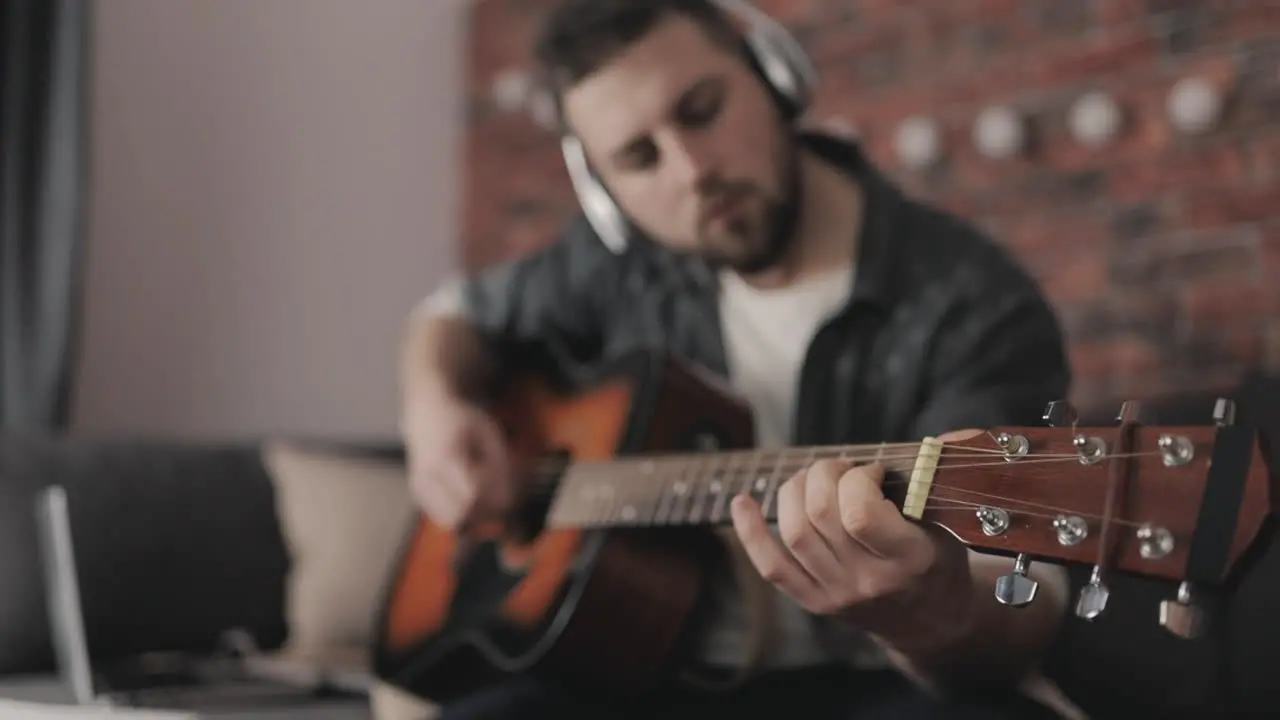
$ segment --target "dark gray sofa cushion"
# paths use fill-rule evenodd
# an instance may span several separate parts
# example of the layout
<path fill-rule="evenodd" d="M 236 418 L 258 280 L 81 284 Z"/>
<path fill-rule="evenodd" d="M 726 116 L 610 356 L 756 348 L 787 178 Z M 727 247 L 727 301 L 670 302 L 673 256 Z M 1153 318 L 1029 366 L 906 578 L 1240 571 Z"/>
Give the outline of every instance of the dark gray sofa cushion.
<path fill-rule="evenodd" d="M 257 443 L 217 445 L 114 439 L 74 439 L 50 436 L 12 435 L 0 438 L 0 674 L 46 671 L 53 666 L 33 510 L 37 490 L 55 483 L 66 487 L 78 559 L 87 633 L 94 656 L 105 659 L 158 650 L 201 651 L 215 647 L 222 631 L 245 627 L 265 649 L 278 647 L 285 639 L 284 592 L 288 559 L 276 518 L 272 486 L 261 463 Z"/>

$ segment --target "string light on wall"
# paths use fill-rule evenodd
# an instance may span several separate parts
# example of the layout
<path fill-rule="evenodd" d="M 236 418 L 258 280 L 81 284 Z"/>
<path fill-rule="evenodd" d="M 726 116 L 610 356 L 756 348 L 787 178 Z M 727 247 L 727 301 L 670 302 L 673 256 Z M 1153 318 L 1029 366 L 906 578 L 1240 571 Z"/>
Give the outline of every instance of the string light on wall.
<path fill-rule="evenodd" d="M 913 170 L 926 169 L 936 164 L 942 158 L 942 133 L 938 122 L 933 118 L 925 116 L 914 116 L 903 121 L 897 128 L 894 138 L 894 149 L 900 161 L 907 167 Z"/>
<path fill-rule="evenodd" d="M 972 130 L 972 141 L 981 154 L 992 159 L 1008 159 L 1022 152 L 1026 144 L 1025 120 L 1021 114 L 1011 107 L 1003 105 L 994 105 L 984 109 L 975 120 Z"/>
<path fill-rule="evenodd" d="M 527 103 L 527 111 L 536 124 L 548 131 L 555 130 L 558 124 L 556 105 L 550 93 L 544 90 L 539 90 L 531 93 Z"/>
<path fill-rule="evenodd" d="M 1084 95 L 1077 100 L 1070 109 L 1068 122 L 1071 134 L 1080 143 L 1092 148 L 1100 148 L 1112 142 L 1120 133 L 1123 117 L 1119 106 L 1111 96 L 1104 92 L 1096 91 Z"/>
<path fill-rule="evenodd" d="M 557 124 L 556 111 L 552 98 L 544 91 L 535 87 L 530 75 L 522 70 L 512 69 L 500 73 L 494 80 L 490 88 L 491 97 L 495 107 L 502 111 L 511 113 L 526 112 L 537 125 L 546 130 L 554 130 Z"/>
<path fill-rule="evenodd" d="M 1214 85 L 1204 79 L 1196 77 L 1189 77 L 1181 80 L 1172 87 L 1167 100 L 1166 109 L 1169 118 L 1176 129 L 1189 134 L 1197 134 L 1210 131 L 1216 126 L 1221 116 L 1223 101 L 1222 95 Z"/>
<path fill-rule="evenodd" d="M 491 86 L 491 95 L 494 105 L 504 112 L 523 112 L 531 94 L 532 83 L 528 73 L 518 70 L 508 70 L 499 74 L 494 80 Z"/>

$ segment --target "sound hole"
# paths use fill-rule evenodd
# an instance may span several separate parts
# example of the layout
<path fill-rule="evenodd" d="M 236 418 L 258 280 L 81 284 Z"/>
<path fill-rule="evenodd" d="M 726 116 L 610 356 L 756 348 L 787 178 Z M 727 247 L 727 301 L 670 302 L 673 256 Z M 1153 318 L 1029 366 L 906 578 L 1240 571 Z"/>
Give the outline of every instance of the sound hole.
<path fill-rule="evenodd" d="M 678 450 L 697 452 L 713 452 L 724 448 L 724 434 L 722 429 L 714 427 L 700 425 L 688 428 L 681 435 Z"/>
<path fill-rule="evenodd" d="M 552 499 L 561 479 L 572 460 L 572 453 L 568 449 L 556 448 L 534 460 L 527 468 L 522 487 L 526 489 L 523 499 L 517 508 L 511 526 L 515 536 L 520 542 L 530 542 L 545 530 L 545 518 L 550 509 Z"/>

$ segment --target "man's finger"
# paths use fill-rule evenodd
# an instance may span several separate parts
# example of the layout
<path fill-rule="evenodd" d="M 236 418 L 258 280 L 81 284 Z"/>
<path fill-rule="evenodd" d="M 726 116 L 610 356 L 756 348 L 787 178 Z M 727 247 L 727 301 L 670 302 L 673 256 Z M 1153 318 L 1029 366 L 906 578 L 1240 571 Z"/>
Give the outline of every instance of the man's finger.
<path fill-rule="evenodd" d="M 834 572 L 840 573 L 835 577 L 819 576 L 830 583 L 841 583 L 847 580 L 850 573 L 855 572 L 860 563 L 865 563 L 869 555 L 866 549 L 854 541 L 845 530 L 842 523 L 838 483 L 842 475 L 837 468 L 835 473 L 811 472 L 806 478 L 804 484 L 804 505 L 808 521 L 825 542 L 828 549 L 838 565 Z M 817 574 L 816 568 L 810 568 L 810 573 Z M 803 565 L 805 559 L 800 558 Z"/>
<path fill-rule="evenodd" d="M 729 504 L 734 528 L 746 554 L 757 571 L 763 578 L 778 587 L 789 596 L 804 606 L 815 606 L 823 601 L 824 593 L 814 580 L 786 551 L 770 532 L 757 503 L 749 496 L 737 494 Z"/>
<path fill-rule="evenodd" d="M 895 505 L 883 495 L 880 484 L 884 472 L 872 466 L 864 466 L 851 470 L 841 477 L 837 489 L 842 529 L 856 542 L 878 557 L 892 559 L 901 559 L 920 546 L 922 540 L 927 542 L 922 530 L 906 519 Z"/>

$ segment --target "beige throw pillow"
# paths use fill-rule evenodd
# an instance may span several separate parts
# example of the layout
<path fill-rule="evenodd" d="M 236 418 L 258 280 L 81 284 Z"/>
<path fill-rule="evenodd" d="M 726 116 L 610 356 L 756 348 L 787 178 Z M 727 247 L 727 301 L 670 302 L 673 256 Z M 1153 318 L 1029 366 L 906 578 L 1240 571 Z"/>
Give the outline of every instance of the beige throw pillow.
<path fill-rule="evenodd" d="M 282 654 L 294 661 L 320 666 L 365 667 L 385 584 L 416 514 L 408 488 L 406 471 L 401 463 L 347 455 L 286 442 L 273 442 L 266 445 L 262 455 L 275 487 L 279 520 L 292 564 L 286 588 L 286 618 L 290 632 Z"/>

